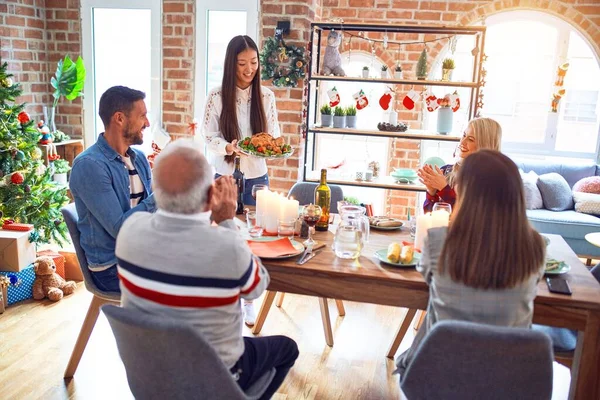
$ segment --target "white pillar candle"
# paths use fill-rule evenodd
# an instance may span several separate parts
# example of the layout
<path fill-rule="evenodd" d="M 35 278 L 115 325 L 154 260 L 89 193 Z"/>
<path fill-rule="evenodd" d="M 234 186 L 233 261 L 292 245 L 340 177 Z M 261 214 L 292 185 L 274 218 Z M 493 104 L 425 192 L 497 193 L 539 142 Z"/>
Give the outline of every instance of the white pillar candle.
<path fill-rule="evenodd" d="M 417 217 L 417 221 L 415 237 L 415 248 L 418 250 L 422 250 L 424 244 L 424 240 L 427 234 L 428 229 L 432 227 L 432 217 L 430 213 L 418 216 Z"/>
<path fill-rule="evenodd" d="M 393 125 L 396 125 L 398 120 L 398 114 L 394 111 L 393 110 L 390 112 L 389 119 L 389 123 Z"/>
<path fill-rule="evenodd" d="M 284 199 L 283 202 L 284 205 L 283 210 L 283 214 L 282 219 L 287 220 L 294 220 L 298 218 L 299 214 L 298 207 L 299 209 L 299 203 L 297 200 L 289 199 Z"/>
<path fill-rule="evenodd" d="M 277 233 L 277 226 L 278 220 L 281 216 L 281 197 L 276 193 L 271 192 L 271 194 L 269 197 L 268 208 L 266 211 L 265 224 L 264 228 L 267 232 L 272 234 Z"/>
<path fill-rule="evenodd" d="M 432 212 L 431 217 L 431 227 L 444 227 L 449 225 L 449 221 L 450 215 L 446 210 L 437 210 Z"/>
<path fill-rule="evenodd" d="M 264 217 L 264 213 L 268 210 L 268 206 L 270 191 L 266 190 L 259 190 L 256 194 L 256 205 L 257 225 L 264 228 L 263 221 Z"/>

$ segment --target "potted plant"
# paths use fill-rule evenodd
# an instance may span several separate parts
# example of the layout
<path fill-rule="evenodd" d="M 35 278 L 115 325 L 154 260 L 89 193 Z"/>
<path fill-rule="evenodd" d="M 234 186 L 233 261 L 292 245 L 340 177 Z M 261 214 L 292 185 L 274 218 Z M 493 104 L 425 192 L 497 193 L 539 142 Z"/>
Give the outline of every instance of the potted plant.
<path fill-rule="evenodd" d="M 447 58 L 442 61 L 442 81 L 451 81 L 454 68 L 455 68 L 455 63 L 453 59 L 451 58 Z"/>
<path fill-rule="evenodd" d="M 369 68 L 368 66 L 364 66 L 362 70 L 362 77 L 365 78 L 369 78 Z"/>
<path fill-rule="evenodd" d="M 346 126 L 346 114 L 344 108 L 343 108 L 339 106 L 334 109 L 333 123 L 333 127 L 336 128 L 345 128 Z"/>
<path fill-rule="evenodd" d="M 398 63 L 398 65 L 396 65 L 394 73 L 394 78 L 397 79 L 403 79 L 403 72 L 401 67 Z"/>
<path fill-rule="evenodd" d="M 67 161 L 63 159 L 58 159 L 53 162 L 53 170 L 54 168 L 53 181 L 54 181 L 61 185 L 67 185 L 67 172 L 71 169 Z"/>
<path fill-rule="evenodd" d="M 356 124 L 357 118 L 356 116 L 357 110 L 354 106 L 350 106 L 345 109 L 346 116 L 346 126 L 349 128 L 356 128 Z"/>
<path fill-rule="evenodd" d="M 383 79 L 387 78 L 387 73 L 388 69 L 387 65 L 382 65 L 381 70 L 381 78 Z"/>
<path fill-rule="evenodd" d="M 55 118 L 55 110 L 61 96 L 64 96 L 67 100 L 71 101 L 82 95 L 86 72 L 81 56 L 74 63 L 67 54 L 64 59 L 59 60 L 56 68 L 55 76 L 51 78 L 51 84 L 54 89 L 53 95 L 54 101 L 51 107 L 44 106 L 43 110 L 45 122 L 52 134 L 56 131 Z"/>
<path fill-rule="evenodd" d="M 327 104 L 325 104 L 320 108 L 321 118 L 321 126 L 326 127 L 330 127 L 332 123 L 332 111 L 331 107 Z"/>

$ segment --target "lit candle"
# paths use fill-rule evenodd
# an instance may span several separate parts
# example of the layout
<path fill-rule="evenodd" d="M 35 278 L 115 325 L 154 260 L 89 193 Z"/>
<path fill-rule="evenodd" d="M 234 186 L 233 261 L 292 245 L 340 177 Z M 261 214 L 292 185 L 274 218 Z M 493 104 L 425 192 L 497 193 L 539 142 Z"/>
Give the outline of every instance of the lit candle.
<path fill-rule="evenodd" d="M 432 227 L 432 216 L 430 212 L 428 214 L 417 216 L 417 221 L 415 237 L 415 249 L 422 250 L 424 244 L 424 240 L 427 234 L 428 229 Z"/>
<path fill-rule="evenodd" d="M 256 205 L 257 225 L 264 228 L 263 215 L 268 210 L 268 206 L 270 191 L 266 190 L 259 190 L 256 194 Z"/>
<path fill-rule="evenodd" d="M 449 221 L 450 215 L 446 210 L 437 210 L 432 212 L 431 217 L 431 227 L 444 227 L 449 225 Z"/>
<path fill-rule="evenodd" d="M 283 205 L 282 219 L 286 220 L 286 221 L 298 219 L 299 215 L 299 201 L 292 199 L 285 199 L 284 197 L 283 201 L 284 207 Z"/>

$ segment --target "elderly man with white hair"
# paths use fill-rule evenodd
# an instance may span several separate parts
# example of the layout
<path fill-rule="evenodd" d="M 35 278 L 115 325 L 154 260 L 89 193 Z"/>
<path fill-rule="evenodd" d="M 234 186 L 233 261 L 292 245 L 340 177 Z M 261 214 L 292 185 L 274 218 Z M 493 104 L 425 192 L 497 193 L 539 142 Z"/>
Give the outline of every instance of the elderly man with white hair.
<path fill-rule="evenodd" d="M 190 324 L 209 341 L 244 391 L 266 372 L 275 367 L 277 373 L 262 398 L 270 398 L 283 381 L 298 356 L 297 344 L 291 339 L 284 336 L 253 338 L 243 337 L 240 299 L 257 299 L 269 284 L 269 275 L 258 258 L 252 254 L 246 242 L 240 235 L 234 222 L 237 193 L 233 177 L 223 176 L 214 181 L 211 168 L 198 145 L 191 140 L 180 139 L 167 146 L 157 158 L 153 172 L 153 191 L 158 209 L 156 213 L 139 212 L 132 215 L 125 221 L 117 237 L 116 250 L 123 306 L 161 317 L 181 320 L 181 324 Z"/>

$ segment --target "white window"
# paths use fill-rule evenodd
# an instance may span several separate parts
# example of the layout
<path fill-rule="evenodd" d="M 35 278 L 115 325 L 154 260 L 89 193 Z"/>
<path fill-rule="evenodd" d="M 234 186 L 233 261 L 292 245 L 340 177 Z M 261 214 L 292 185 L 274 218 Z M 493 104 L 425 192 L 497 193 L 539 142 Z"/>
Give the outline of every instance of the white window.
<path fill-rule="evenodd" d="M 83 57 L 87 71 L 84 92 L 84 103 L 85 125 L 84 136 L 86 147 L 94 144 L 99 134 L 105 130 L 98 113 L 98 106 L 101 95 L 109 88 L 116 85 L 122 85 L 145 92 L 146 96 L 145 100 L 151 125 L 160 125 L 161 97 L 161 0 L 129 0 L 125 2 L 118 0 L 83 0 L 82 5 Z M 150 147 L 150 140 L 145 140 L 144 147 L 147 151 Z M 150 130 L 146 129 L 144 136 L 150 135 Z"/>

